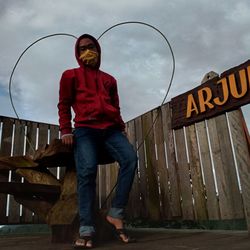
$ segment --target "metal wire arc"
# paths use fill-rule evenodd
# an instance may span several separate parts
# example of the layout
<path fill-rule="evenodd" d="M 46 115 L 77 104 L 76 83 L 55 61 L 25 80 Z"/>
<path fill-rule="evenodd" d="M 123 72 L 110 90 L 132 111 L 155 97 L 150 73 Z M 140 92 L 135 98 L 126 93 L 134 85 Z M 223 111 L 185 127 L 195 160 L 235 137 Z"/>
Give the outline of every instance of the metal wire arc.
<path fill-rule="evenodd" d="M 35 44 L 42 40 L 43 40 L 50 37 L 57 36 L 68 36 L 73 37 L 77 39 L 77 37 L 73 35 L 65 33 L 57 33 L 49 35 L 40 38 L 35 41 L 26 48 L 21 54 L 17 60 L 12 70 L 9 80 L 9 94 L 12 107 L 17 118 L 20 119 L 18 114 L 16 110 L 13 102 L 11 90 L 12 80 L 13 76 L 19 62 L 23 56 L 27 51 L 29 49 Z"/>
<path fill-rule="evenodd" d="M 97 40 L 101 39 L 106 33 L 112 29 L 113 29 L 119 26 L 129 24 L 139 24 L 150 27 L 151 28 L 158 32 L 163 38 L 167 44 L 170 50 L 172 59 L 172 70 L 170 82 L 167 90 L 162 102 L 160 106 L 162 106 L 164 103 L 167 97 L 171 87 L 174 76 L 175 70 L 175 58 L 173 50 L 169 41 L 165 35 L 157 28 L 150 24 L 144 22 L 138 21 L 124 21 L 126 22 L 121 22 L 114 25 L 105 30 L 98 38 Z"/>
<path fill-rule="evenodd" d="M 149 24 L 144 22 L 138 21 L 128 21 L 124 22 L 118 23 L 112 26 L 107 29 L 99 36 L 97 40 L 98 40 L 102 37 L 109 31 L 119 26 L 129 24 L 139 24 L 150 27 L 151 28 L 158 32 L 164 39 L 168 46 L 170 50 L 172 58 L 172 71 L 170 80 L 169 85 L 167 89 L 166 93 L 157 111 L 157 113 L 154 120 L 153 119 L 152 125 L 148 130 L 146 133 L 146 134 L 143 139 L 137 147 L 136 150 L 138 151 L 141 146 L 143 145 L 145 140 L 149 135 L 153 129 L 154 125 L 156 122 L 158 118 L 160 111 L 159 113 L 160 108 L 164 103 L 169 93 L 170 89 L 171 88 L 175 72 L 175 58 L 174 53 L 170 44 L 170 43 L 165 35 L 158 29 L 152 25 Z M 101 205 L 101 208 L 104 207 L 114 190 L 117 185 L 117 181 L 116 183 L 113 187 L 108 195 Z"/>
<path fill-rule="evenodd" d="M 77 37 L 73 35 L 65 33 L 57 33 L 49 35 L 40 38 L 35 41 L 26 48 L 21 54 L 17 60 L 12 70 L 9 80 L 9 95 L 12 107 L 16 116 L 18 120 L 20 120 L 19 116 L 14 105 L 12 95 L 11 89 L 13 76 L 18 64 L 23 56 L 27 51 L 29 49 L 35 44 L 42 40 L 43 40 L 50 37 L 57 36 L 66 36 L 73 37 L 77 39 Z M 35 152 L 35 150 L 32 144 L 28 138 L 26 133 L 25 135 L 26 139 L 29 145 L 33 152 Z M 26 129 L 23 126 L 24 130 Z"/>

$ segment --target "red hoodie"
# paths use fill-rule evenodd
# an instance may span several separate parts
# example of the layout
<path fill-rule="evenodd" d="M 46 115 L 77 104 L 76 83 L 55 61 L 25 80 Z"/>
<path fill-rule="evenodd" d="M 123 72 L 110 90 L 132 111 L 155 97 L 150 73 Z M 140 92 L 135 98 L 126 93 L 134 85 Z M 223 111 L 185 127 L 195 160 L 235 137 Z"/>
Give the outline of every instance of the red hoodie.
<path fill-rule="evenodd" d="M 101 48 L 97 40 L 93 37 L 87 34 L 84 34 L 78 38 L 75 46 L 75 55 L 80 67 L 72 69 L 66 70 L 62 75 L 60 82 L 59 98 L 58 109 L 60 130 L 62 135 L 72 133 L 72 128 L 71 121 L 72 117 L 71 112 L 71 106 L 75 112 L 74 124 L 75 127 L 87 127 L 103 129 L 113 126 L 123 131 L 125 126 L 120 114 L 119 99 L 117 90 L 117 86 L 115 78 L 99 69 L 100 65 Z M 79 42 L 82 38 L 89 38 L 95 43 L 99 56 L 99 61 L 97 67 L 94 69 L 84 66 L 82 62 L 79 58 L 78 48 Z"/>

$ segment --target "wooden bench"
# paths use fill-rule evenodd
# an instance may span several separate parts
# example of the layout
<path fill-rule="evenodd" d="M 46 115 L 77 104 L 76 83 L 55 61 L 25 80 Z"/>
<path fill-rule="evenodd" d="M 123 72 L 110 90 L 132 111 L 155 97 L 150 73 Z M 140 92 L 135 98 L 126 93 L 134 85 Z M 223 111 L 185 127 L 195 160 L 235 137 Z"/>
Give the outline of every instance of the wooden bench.
<path fill-rule="evenodd" d="M 63 145 L 59 139 L 54 139 L 50 145 L 46 145 L 35 152 L 33 156 L 0 157 L 0 171 L 6 171 L 11 170 L 25 179 L 25 183 L 9 182 L 0 182 L 0 193 L 4 193 L 13 195 L 16 201 L 32 211 L 45 221 L 52 228 L 52 242 L 71 242 L 78 237 L 79 221 L 77 199 L 77 186 L 76 173 L 74 165 L 73 152 L 69 147 Z M 112 234 L 108 226 L 105 222 L 104 217 L 105 211 L 97 209 L 96 214 L 97 240 L 110 239 Z M 65 173 L 62 179 L 58 180 L 48 169 L 57 167 L 65 167 Z M 103 163 L 110 161 L 110 159 L 103 159 Z"/>

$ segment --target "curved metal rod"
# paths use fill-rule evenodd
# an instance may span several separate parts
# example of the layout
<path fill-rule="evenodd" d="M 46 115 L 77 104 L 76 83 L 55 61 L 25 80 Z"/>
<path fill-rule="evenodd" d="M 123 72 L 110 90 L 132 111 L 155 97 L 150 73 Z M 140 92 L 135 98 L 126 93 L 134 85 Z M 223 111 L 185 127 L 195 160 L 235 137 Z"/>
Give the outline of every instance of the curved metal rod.
<path fill-rule="evenodd" d="M 112 29 L 122 25 L 133 24 L 138 24 L 150 27 L 151 28 L 158 32 L 164 39 L 168 46 L 170 50 L 172 58 L 172 71 L 170 80 L 169 85 L 167 89 L 166 93 L 163 99 L 163 100 L 157 110 L 157 113 L 152 123 L 152 125 L 148 130 L 146 133 L 146 134 L 142 140 L 139 144 L 136 149 L 138 151 L 142 145 L 143 145 L 145 140 L 149 135 L 152 131 L 155 124 L 158 118 L 160 112 L 160 108 L 164 103 L 169 93 L 170 89 L 171 88 L 175 72 L 175 57 L 171 46 L 170 43 L 165 35 L 158 29 L 152 25 L 149 24 L 144 22 L 136 21 L 128 21 L 124 22 L 118 23 L 105 30 L 98 38 L 97 40 L 98 40 L 105 35 L 108 31 L 112 30 Z M 104 206 L 114 190 L 117 185 L 117 181 L 116 183 L 106 198 L 101 205 L 101 207 L 105 207 Z"/>
<path fill-rule="evenodd" d="M 151 28 L 158 32 L 163 38 L 167 44 L 170 50 L 172 59 L 172 70 L 170 82 L 166 93 L 160 106 L 162 106 L 164 103 L 167 97 L 171 87 L 174 76 L 175 70 L 175 57 L 171 46 L 169 41 L 165 35 L 157 28 L 152 25 L 149 24 L 144 22 L 138 21 L 126 21 L 124 22 L 118 23 L 112 26 L 107 29 L 99 36 L 97 40 L 98 40 L 102 37 L 109 31 L 114 28 L 122 25 L 133 24 L 138 24 L 150 27 Z"/>
<path fill-rule="evenodd" d="M 40 38 L 35 41 L 26 48 L 21 54 L 17 60 L 12 70 L 9 80 L 9 94 L 12 107 L 17 118 L 20 119 L 18 115 L 13 102 L 11 90 L 12 80 L 14 73 L 19 62 L 23 56 L 27 51 L 32 46 L 40 41 L 50 37 L 57 36 L 68 36 L 73 37 L 77 39 L 77 37 L 73 35 L 65 33 L 56 33 L 54 34 L 48 35 Z"/>

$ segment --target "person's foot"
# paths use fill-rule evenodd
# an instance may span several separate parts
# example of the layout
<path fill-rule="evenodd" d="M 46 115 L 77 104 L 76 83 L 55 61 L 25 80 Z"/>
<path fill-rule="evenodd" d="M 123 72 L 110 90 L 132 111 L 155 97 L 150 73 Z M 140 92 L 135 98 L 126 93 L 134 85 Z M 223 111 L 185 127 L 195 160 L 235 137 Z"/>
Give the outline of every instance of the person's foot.
<path fill-rule="evenodd" d="M 123 228 L 123 220 L 118 218 L 110 217 L 112 216 L 107 215 L 106 217 L 107 221 L 111 224 L 117 229 Z"/>
<path fill-rule="evenodd" d="M 74 248 L 77 249 L 88 249 L 93 248 L 93 241 L 91 236 L 82 236 L 76 240 L 74 244 Z"/>
<path fill-rule="evenodd" d="M 115 230 L 115 233 L 119 240 L 120 240 L 124 243 L 128 243 L 135 242 L 135 239 L 130 238 L 125 231 L 123 221 L 122 219 L 112 217 L 107 215 L 106 218 L 107 221 L 112 225 Z"/>

